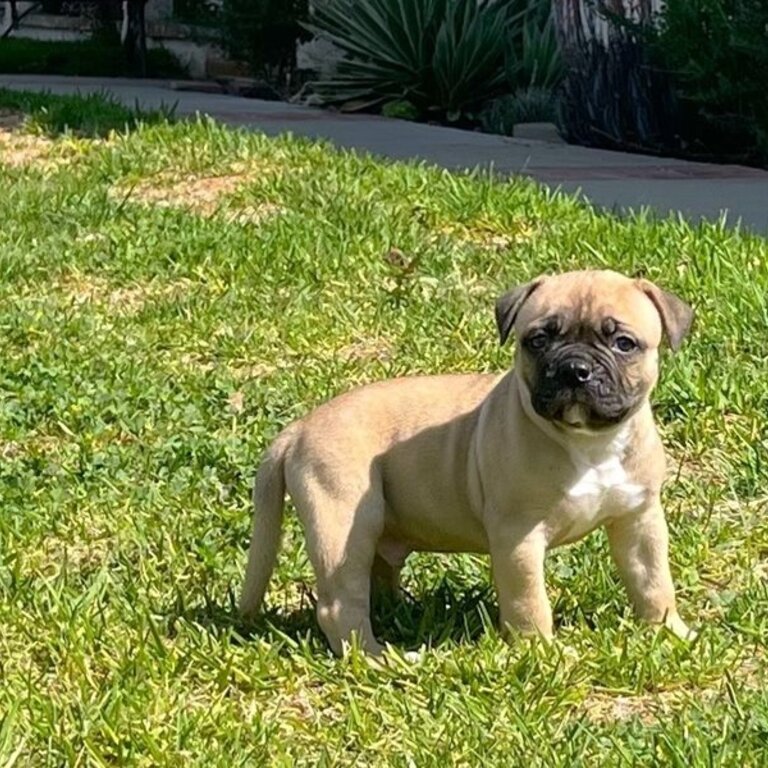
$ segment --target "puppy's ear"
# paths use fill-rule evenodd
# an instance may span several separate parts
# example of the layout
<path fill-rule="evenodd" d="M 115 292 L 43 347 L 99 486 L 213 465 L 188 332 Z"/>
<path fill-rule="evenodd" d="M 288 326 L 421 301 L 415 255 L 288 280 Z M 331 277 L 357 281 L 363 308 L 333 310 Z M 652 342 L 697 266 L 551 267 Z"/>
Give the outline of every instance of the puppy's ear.
<path fill-rule="evenodd" d="M 505 343 L 513 327 L 517 316 L 522 306 L 535 289 L 539 287 L 545 278 L 540 277 L 524 285 L 514 288 L 500 297 L 497 301 L 495 307 L 495 315 L 501 346 Z"/>
<path fill-rule="evenodd" d="M 678 350 L 683 340 L 690 331 L 694 317 L 694 311 L 691 306 L 675 295 L 662 290 L 648 280 L 638 280 L 640 289 L 649 297 L 656 307 L 662 321 L 662 325 L 672 350 Z"/>

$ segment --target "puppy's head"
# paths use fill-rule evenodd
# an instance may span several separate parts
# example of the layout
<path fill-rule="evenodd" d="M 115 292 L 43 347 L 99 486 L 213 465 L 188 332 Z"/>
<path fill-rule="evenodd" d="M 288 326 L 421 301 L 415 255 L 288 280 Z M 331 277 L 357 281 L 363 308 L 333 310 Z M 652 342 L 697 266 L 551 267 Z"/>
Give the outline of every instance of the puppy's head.
<path fill-rule="evenodd" d="M 631 279 L 611 271 L 578 271 L 555 276 L 541 277 L 502 296 L 496 304 L 496 318 L 502 344 L 514 329 L 518 342 L 516 370 L 530 394 L 532 406 L 539 415 L 565 429 L 600 431 L 620 423 L 635 413 L 647 399 L 658 378 L 658 348 L 665 333 L 673 350 L 677 349 L 688 332 L 693 319 L 693 310 L 680 299 L 643 279 Z"/>

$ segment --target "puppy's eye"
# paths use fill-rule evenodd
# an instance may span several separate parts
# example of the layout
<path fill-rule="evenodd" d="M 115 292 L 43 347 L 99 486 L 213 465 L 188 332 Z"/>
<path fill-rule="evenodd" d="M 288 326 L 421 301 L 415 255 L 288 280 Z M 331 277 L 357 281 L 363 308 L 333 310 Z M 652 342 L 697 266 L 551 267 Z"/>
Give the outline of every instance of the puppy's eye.
<path fill-rule="evenodd" d="M 528 348 L 534 351 L 540 351 L 548 344 L 549 336 L 544 332 L 538 332 L 528 337 L 526 341 Z"/>
<path fill-rule="evenodd" d="M 630 337 L 625 335 L 622 335 L 615 338 L 613 342 L 613 348 L 622 353 L 628 353 L 636 349 L 638 345 L 636 341 Z"/>

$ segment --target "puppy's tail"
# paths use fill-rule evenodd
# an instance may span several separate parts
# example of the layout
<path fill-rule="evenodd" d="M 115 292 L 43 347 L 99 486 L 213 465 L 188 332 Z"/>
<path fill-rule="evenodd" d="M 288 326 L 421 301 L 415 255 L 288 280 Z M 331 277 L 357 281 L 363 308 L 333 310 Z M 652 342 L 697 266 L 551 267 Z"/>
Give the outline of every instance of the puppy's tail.
<path fill-rule="evenodd" d="M 266 591 L 270 578 L 275 567 L 281 539 L 285 488 L 284 467 L 286 451 L 291 441 L 284 432 L 272 445 L 267 452 L 257 473 L 253 491 L 254 517 L 245 578 L 238 609 L 245 618 L 252 618 L 258 612 Z"/>

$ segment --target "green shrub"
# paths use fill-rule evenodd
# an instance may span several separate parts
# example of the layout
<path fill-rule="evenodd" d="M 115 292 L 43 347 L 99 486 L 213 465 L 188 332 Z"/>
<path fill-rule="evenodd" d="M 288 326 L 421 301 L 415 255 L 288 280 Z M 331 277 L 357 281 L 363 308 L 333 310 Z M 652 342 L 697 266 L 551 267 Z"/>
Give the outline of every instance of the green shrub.
<path fill-rule="evenodd" d="M 0 39 L 0 74 L 52 74 L 74 76 L 99 76 L 110 77 L 129 76 L 135 73 L 127 61 L 117 35 L 107 37 L 100 35 L 86 41 L 46 41 L 15 38 Z M 162 48 L 152 48 L 147 53 L 148 75 L 156 77 L 184 77 L 185 71 L 173 54 Z"/>
<path fill-rule="evenodd" d="M 420 117 L 420 113 L 417 107 L 412 103 L 406 100 L 397 100 L 388 102 L 382 106 L 381 114 L 385 117 L 409 120 L 416 120 Z"/>
<path fill-rule="evenodd" d="M 768 4 L 763 0 L 667 0 L 662 12 L 639 22 L 631 22 L 619 14 L 602 11 L 612 23 L 608 45 L 577 32 L 565 51 L 568 67 L 561 103 L 561 116 L 567 140 L 587 145 L 658 152 L 693 158 L 768 165 Z M 588 23 L 601 11 L 585 5 Z"/>
<path fill-rule="evenodd" d="M 768 163 L 768 4 L 763 0 L 667 0 L 664 10 L 651 29 L 646 31 L 656 65 L 672 74 L 678 98 L 685 115 L 689 143 L 695 151 L 720 154 L 742 160 Z"/>
<path fill-rule="evenodd" d="M 533 122 L 555 122 L 557 118 L 556 98 L 551 90 L 533 87 L 500 97 L 489 102 L 479 114 L 479 119 L 482 129 L 488 133 L 512 136 L 514 132 L 514 126 L 520 123 Z"/>
<path fill-rule="evenodd" d="M 326 103 L 357 102 L 362 106 L 371 106 L 393 100 L 408 100 L 419 110 L 452 121 L 457 120 L 467 111 L 504 90 L 506 79 L 504 66 L 507 48 L 511 3 L 504 0 L 400 0 L 327 0 L 316 8 L 309 29 L 330 39 L 345 55 L 333 77 L 312 83 L 313 91 Z"/>
<path fill-rule="evenodd" d="M 225 47 L 233 58 L 247 62 L 255 74 L 267 74 L 274 70 L 282 72 L 292 72 L 295 66 L 296 41 L 307 34 L 300 23 L 308 18 L 308 0 L 223 0 L 221 16 Z"/>
<path fill-rule="evenodd" d="M 493 99 L 484 105 L 477 117 L 484 132 L 513 136 L 515 124 L 526 122 L 555 122 L 557 117 L 557 93 L 564 74 L 564 65 L 556 33 L 551 3 L 546 0 L 521 0 L 519 9 L 512 16 L 507 44 L 505 69 L 507 77 L 507 83 L 512 92 Z"/>
<path fill-rule="evenodd" d="M 208 26 L 217 26 L 220 24 L 221 8 L 220 4 L 214 0 L 174 0 L 173 7 L 173 17 L 178 20 L 193 24 Z"/>

